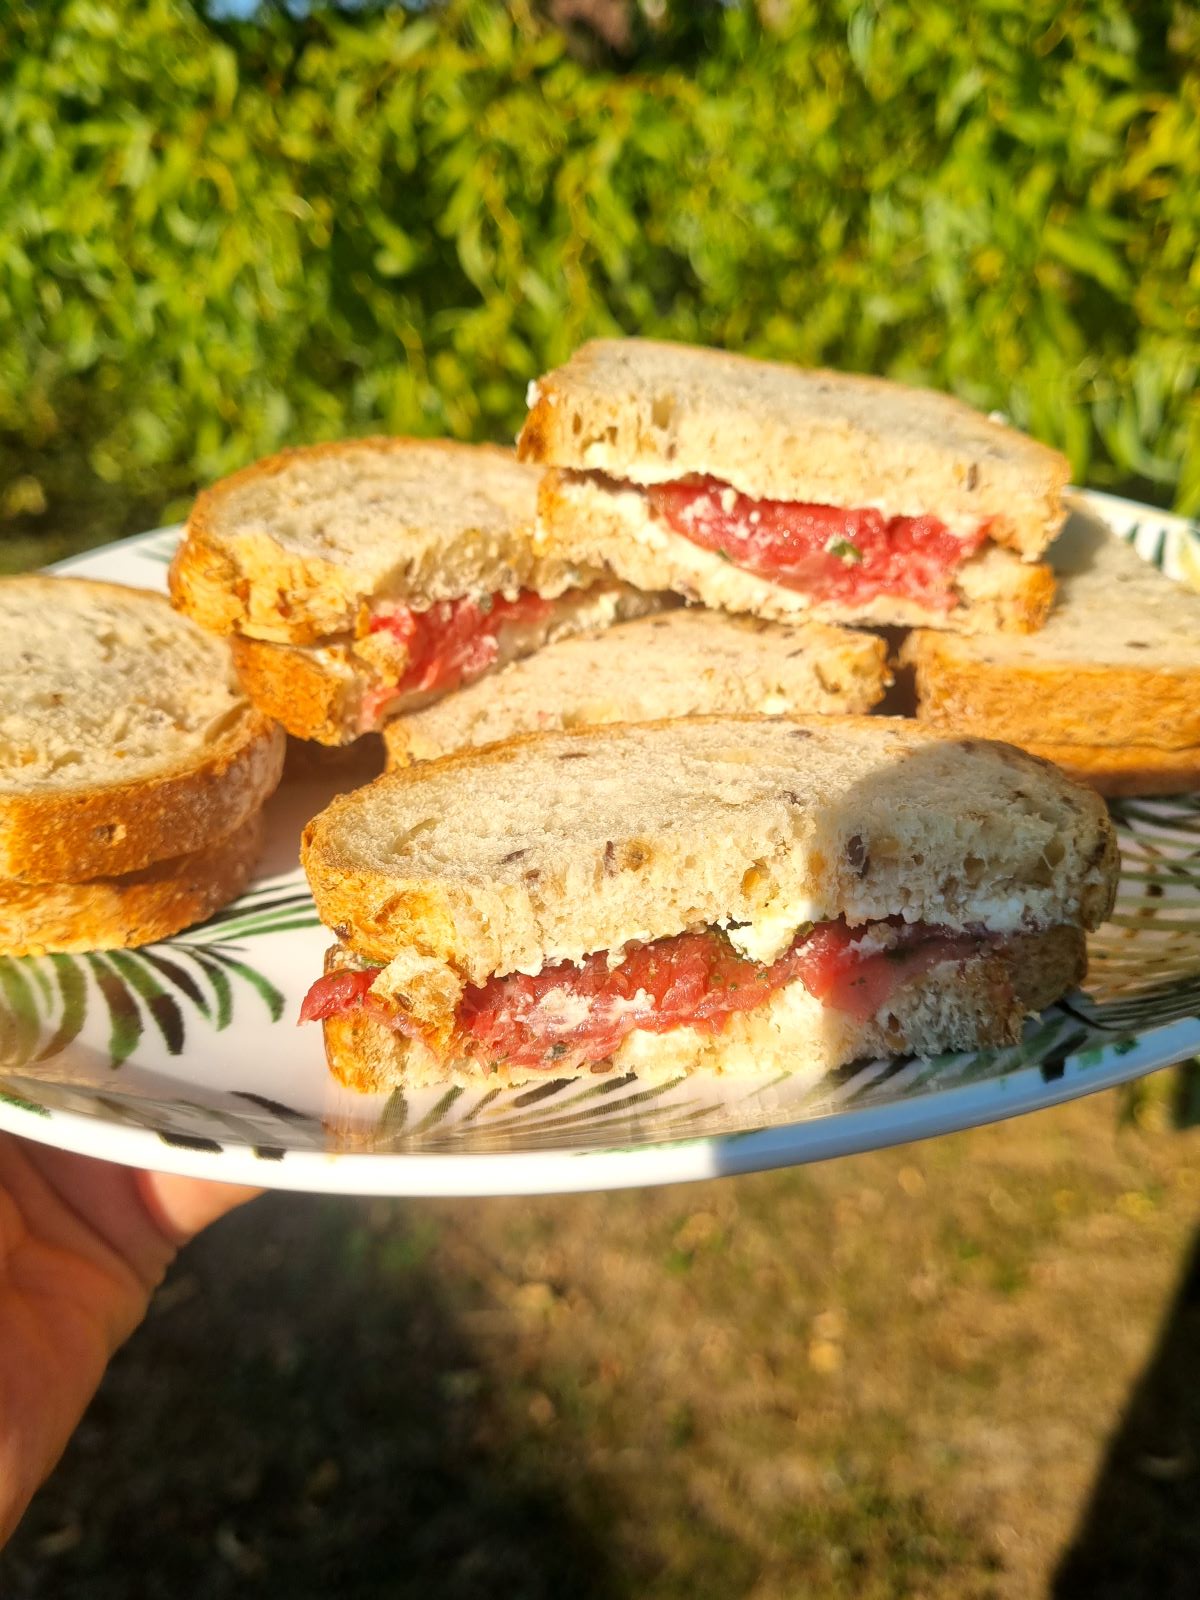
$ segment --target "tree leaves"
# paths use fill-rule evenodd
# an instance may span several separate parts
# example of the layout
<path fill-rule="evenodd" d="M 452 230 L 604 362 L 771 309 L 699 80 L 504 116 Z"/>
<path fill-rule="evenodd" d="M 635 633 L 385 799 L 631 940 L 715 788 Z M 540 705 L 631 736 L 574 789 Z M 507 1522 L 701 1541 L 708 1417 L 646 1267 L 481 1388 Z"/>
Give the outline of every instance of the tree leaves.
<path fill-rule="evenodd" d="M 58 526 L 71 505 L 101 538 L 282 443 L 373 430 L 510 439 L 520 423 L 526 382 L 588 335 L 621 331 L 714 342 L 790 359 L 884 371 L 955 391 L 1035 427 L 1098 483 L 1152 478 L 1186 510 L 1200 509 L 1193 388 L 1200 324 L 1200 69 L 1192 57 L 1141 47 L 1142 17 L 1129 3 L 914 5 L 706 8 L 699 33 L 672 22 L 620 73 L 578 61 L 535 11 L 457 0 L 418 15 L 401 5 L 214 26 L 180 0 L 109 0 L 106 5 L 20 7 L 0 21 L 0 481 L 35 480 Z M 1134 411 L 1113 403 L 1138 386 Z"/>

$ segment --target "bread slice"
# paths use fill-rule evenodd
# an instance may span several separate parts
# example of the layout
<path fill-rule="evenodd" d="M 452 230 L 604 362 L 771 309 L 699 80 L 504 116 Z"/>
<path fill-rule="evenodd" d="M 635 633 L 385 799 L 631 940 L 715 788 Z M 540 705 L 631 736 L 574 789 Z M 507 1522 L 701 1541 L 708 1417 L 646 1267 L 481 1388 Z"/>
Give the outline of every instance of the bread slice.
<path fill-rule="evenodd" d="M 384 726 L 390 718 L 442 701 L 442 691 L 413 691 L 376 705 L 380 689 L 395 678 L 371 651 L 373 639 L 357 640 L 350 637 L 321 646 L 284 645 L 235 635 L 231 642 L 239 677 L 255 704 L 297 738 L 333 745 L 345 744 Z M 553 601 L 553 612 L 539 620 L 503 629 L 497 638 L 498 656 L 488 674 L 579 631 L 606 628 L 614 619 L 640 616 L 679 602 L 671 595 L 649 594 L 612 582 L 567 590 Z"/>
<path fill-rule="evenodd" d="M 720 712 L 852 714 L 868 712 L 882 697 L 889 681 L 886 642 L 874 635 L 812 623 L 791 626 L 688 608 L 618 624 L 601 636 L 569 638 L 429 707 L 395 719 L 383 730 L 390 765 L 398 766 L 529 733 L 616 722 L 636 722 Z"/>
<path fill-rule="evenodd" d="M 470 983 L 673 935 L 698 926 L 736 926 L 741 948 L 760 961 L 773 960 L 801 924 L 843 915 L 853 925 L 889 917 L 1007 933 L 1062 924 L 1094 927 L 1112 907 L 1117 859 L 1115 837 L 1102 802 L 1043 762 L 1004 745 L 930 737 L 905 721 L 879 718 L 770 718 L 723 716 L 531 736 L 395 771 L 336 801 L 305 829 L 301 855 L 321 917 L 357 955 L 385 964 L 406 950 L 427 963 L 418 976 L 431 993 L 449 975 Z"/>
<path fill-rule="evenodd" d="M 956 534 L 973 530 L 986 521 L 992 539 L 1030 558 L 1045 550 L 1061 523 L 1060 495 L 1070 475 L 1066 458 L 944 394 L 870 377 L 815 370 L 678 344 L 626 339 L 593 341 L 578 350 L 567 363 L 531 385 L 529 414 L 517 447 L 522 460 L 651 486 L 689 474 L 710 475 L 755 498 L 851 507 L 875 507 L 889 517 L 935 515 Z"/>
<path fill-rule="evenodd" d="M 954 577 L 958 603 L 949 614 L 900 596 L 879 596 L 853 604 L 819 600 L 759 577 L 676 532 L 656 516 L 638 489 L 585 474 L 552 470 L 544 476 L 539 498 L 539 530 L 549 547 L 571 555 L 582 564 L 603 564 L 625 581 L 643 588 L 668 589 L 711 607 L 750 613 L 773 620 L 953 628 L 967 632 L 1028 631 L 1038 628 L 1050 610 L 1054 589 L 1053 574 L 1045 563 L 1026 563 L 1011 551 L 989 543 L 960 567 Z"/>
<path fill-rule="evenodd" d="M 228 646 L 173 611 L 164 598 L 144 591 L 83 579 L 20 575 L 0 581 L 0 877 L 37 882 L 77 882 L 141 870 L 153 862 L 195 853 L 223 839 L 259 810 L 280 779 L 285 743 L 283 732 L 253 707 L 238 683 Z"/>
<path fill-rule="evenodd" d="M 241 823 L 231 834 L 194 853 L 159 862 L 137 872 L 83 882 L 46 884 L 0 878 L 0 953 L 12 956 L 127 948 L 160 940 L 202 921 L 239 894 L 248 881 L 263 844 L 263 817 L 260 810 Z"/>
<path fill-rule="evenodd" d="M 1043 630 L 1031 638 L 964 639 L 933 631 L 914 632 L 904 650 L 914 667 L 920 721 L 933 730 L 962 730 L 1057 752 L 1077 752 L 1069 762 L 1077 772 L 1110 773 L 1119 793 L 1155 792 L 1194 773 L 1200 738 L 1200 597 L 1162 575 L 1082 508 L 1074 514 L 1051 555 L 1059 575 L 1059 599 Z"/>
<path fill-rule="evenodd" d="M 861 1022 L 823 1006 L 798 982 L 788 985 L 759 1009 L 735 1014 L 716 1035 L 685 1026 L 660 1034 L 638 1031 L 628 1034 L 610 1060 L 581 1068 L 541 1070 L 503 1064 L 484 1067 L 466 1058 L 440 1064 L 369 1013 L 358 1011 L 330 1018 L 323 1024 L 327 1059 L 332 1072 L 346 1087 L 365 1092 L 440 1086 L 510 1087 L 533 1079 L 634 1073 L 648 1083 L 699 1071 L 734 1077 L 803 1072 L 816 1078 L 853 1060 L 894 1055 L 922 1055 L 1016 1043 L 1027 1016 L 1040 1010 L 1081 981 L 1086 971 L 1085 940 L 1079 928 L 1057 927 L 1041 932 L 1015 935 L 1003 945 L 966 961 L 947 962 L 893 993 L 885 1015 Z M 327 959 L 327 970 L 335 970 L 353 959 L 336 946 Z"/>
<path fill-rule="evenodd" d="M 1077 782 L 1085 783 L 1104 796 L 1111 798 L 1181 794 L 1200 789 L 1200 745 L 1172 751 L 1137 745 L 1120 747 L 1066 744 L 1056 745 L 1027 740 L 1023 746 L 1032 753 L 1052 762 Z"/>
<path fill-rule="evenodd" d="M 198 496 L 169 576 L 174 604 L 213 631 L 305 646 L 365 632 L 364 608 L 370 600 L 393 600 L 417 610 L 460 596 L 531 588 L 548 597 L 590 579 L 550 553 L 535 555 L 531 544 L 538 474 L 503 449 L 437 440 L 372 438 L 291 449 L 236 473 Z"/>

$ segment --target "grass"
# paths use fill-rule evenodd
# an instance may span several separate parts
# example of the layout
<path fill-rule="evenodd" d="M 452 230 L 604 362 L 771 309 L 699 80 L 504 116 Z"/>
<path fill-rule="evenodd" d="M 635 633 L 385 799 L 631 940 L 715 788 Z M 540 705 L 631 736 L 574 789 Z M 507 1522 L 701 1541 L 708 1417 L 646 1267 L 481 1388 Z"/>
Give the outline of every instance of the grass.
<path fill-rule="evenodd" d="M 1192 1380 L 1200 1306 L 1189 1265 L 1200 1202 L 1200 1135 L 1167 1128 L 1167 1076 L 1150 1081 L 1127 1124 L 1110 1094 L 995 1128 L 795 1171 L 687 1187 L 603 1195 L 483 1201 L 385 1202 L 270 1195 L 200 1239 L 175 1266 L 146 1324 L 118 1358 L 65 1459 L 0 1562 L 5 1597 L 323 1595 L 688 1600 L 862 1600 L 1191 1596 L 1200 1548 L 1200 1405 Z"/>

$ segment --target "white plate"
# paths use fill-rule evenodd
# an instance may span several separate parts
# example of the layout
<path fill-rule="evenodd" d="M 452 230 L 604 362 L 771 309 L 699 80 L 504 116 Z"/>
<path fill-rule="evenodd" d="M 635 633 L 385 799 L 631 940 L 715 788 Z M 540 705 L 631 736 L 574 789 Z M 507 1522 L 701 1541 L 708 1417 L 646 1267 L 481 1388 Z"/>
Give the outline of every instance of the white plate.
<path fill-rule="evenodd" d="M 333 792 L 328 776 L 287 780 L 269 809 L 269 853 L 248 893 L 205 925 L 140 951 L 0 960 L 0 1127 L 55 1145 L 131 1164 L 281 1188 L 390 1195 L 534 1193 L 666 1183 L 787 1165 L 947 1132 L 1056 1104 L 1200 1052 L 1200 795 L 1115 804 L 1124 872 L 1115 916 L 1091 941 L 1088 987 L 1032 1023 L 1020 1048 L 861 1065 L 815 1083 L 804 1070 L 757 1084 L 694 1077 L 647 1089 L 631 1079 L 548 1082 L 524 1089 L 359 1096 L 339 1089 L 326 1074 L 319 1027 L 295 1027 L 304 990 L 320 972 L 327 943 L 295 861 L 299 830 Z M 1171 575 L 1200 581 L 1200 536 L 1180 519 L 1097 494 L 1091 508 Z M 178 531 L 161 530 L 65 563 L 65 571 L 160 589 Z"/>

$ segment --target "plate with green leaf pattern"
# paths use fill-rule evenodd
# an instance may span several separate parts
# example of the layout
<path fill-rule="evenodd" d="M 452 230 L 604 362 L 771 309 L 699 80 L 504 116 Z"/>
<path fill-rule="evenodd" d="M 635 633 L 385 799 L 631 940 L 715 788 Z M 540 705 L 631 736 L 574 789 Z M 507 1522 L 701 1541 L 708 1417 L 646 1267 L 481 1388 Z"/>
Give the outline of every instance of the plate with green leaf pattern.
<path fill-rule="evenodd" d="M 268 809 L 268 848 L 247 893 L 204 924 L 141 950 L 0 959 L 0 1127 L 45 1143 L 134 1165 L 280 1188 L 389 1195 L 534 1193 L 687 1181 L 803 1162 L 952 1131 L 1053 1105 L 1200 1053 L 1200 794 L 1113 803 L 1123 867 L 1116 912 L 1090 941 L 1087 985 L 1030 1022 L 1020 1045 L 995 1051 L 869 1062 L 818 1078 L 799 1061 L 794 1072 L 754 1082 L 692 1076 L 650 1086 L 630 1077 L 541 1082 L 525 1088 L 355 1094 L 333 1083 L 325 1067 L 320 1030 L 296 1026 L 302 996 L 321 968 L 329 937 L 319 923 L 296 857 L 300 829 L 337 791 L 369 775 L 360 769 L 313 764 L 289 774 Z M 1200 586 L 1200 532 L 1180 519 L 1107 496 L 1088 495 L 1091 509 L 1171 577 Z M 161 590 L 178 529 L 137 537 L 62 564 L 74 573 Z"/>

